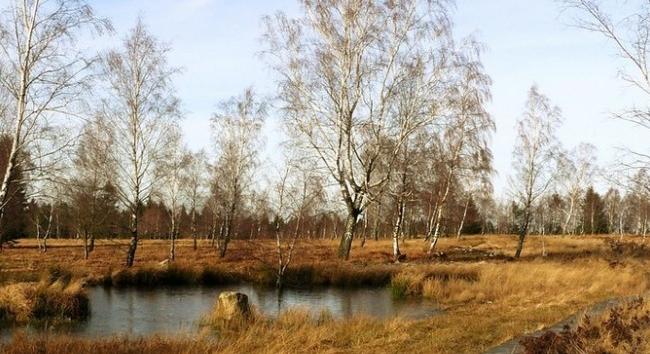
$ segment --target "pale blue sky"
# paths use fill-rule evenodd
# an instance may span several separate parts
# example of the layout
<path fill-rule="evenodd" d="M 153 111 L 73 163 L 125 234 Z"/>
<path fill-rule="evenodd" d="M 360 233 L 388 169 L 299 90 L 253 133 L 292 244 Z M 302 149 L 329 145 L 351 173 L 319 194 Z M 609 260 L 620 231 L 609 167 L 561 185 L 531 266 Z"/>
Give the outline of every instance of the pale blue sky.
<path fill-rule="evenodd" d="M 623 122 L 611 119 L 611 113 L 635 102 L 636 93 L 616 77 L 622 62 L 607 42 L 598 36 L 569 26 L 572 18 L 562 14 L 556 1 L 550 0 L 459 0 L 453 14 L 457 37 L 473 34 L 489 48 L 484 56 L 485 67 L 494 80 L 493 101 L 488 108 L 497 122 L 497 132 L 493 140 L 497 176 L 495 182 L 498 193 L 503 191 L 510 171 L 515 122 L 523 108 L 528 89 L 534 82 L 562 109 L 565 121 L 559 133 L 561 141 L 569 148 L 583 141 L 592 143 L 599 148 L 599 163 L 611 163 L 616 157 L 616 147 L 626 146 L 640 150 L 648 146 L 641 143 L 645 132 Z M 298 6 L 295 0 L 93 0 L 97 14 L 111 18 L 116 29 L 116 38 L 104 38 L 105 45 L 116 43 L 134 23 L 140 13 L 154 34 L 173 46 L 169 62 L 185 70 L 177 77 L 176 84 L 186 115 L 183 126 L 188 144 L 192 149 L 206 148 L 211 149 L 209 119 L 219 101 L 240 93 L 246 87 L 254 85 L 261 94 L 272 94 L 273 82 L 271 73 L 257 54 L 260 49 L 261 17 L 279 10 L 292 14 L 297 12 Z M 280 136 L 276 119 L 271 118 L 267 128 L 267 157 L 272 157 Z"/>

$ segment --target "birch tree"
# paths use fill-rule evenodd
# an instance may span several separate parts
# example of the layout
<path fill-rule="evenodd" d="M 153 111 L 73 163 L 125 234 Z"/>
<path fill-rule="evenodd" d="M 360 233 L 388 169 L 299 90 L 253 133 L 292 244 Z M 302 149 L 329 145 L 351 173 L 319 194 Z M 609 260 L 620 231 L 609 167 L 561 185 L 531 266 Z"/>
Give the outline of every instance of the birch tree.
<path fill-rule="evenodd" d="M 623 234 L 623 222 L 624 217 L 622 215 L 624 214 L 623 207 L 623 200 L 619 190 L 615 188 L 609 188 L 607 192 L 604 197 L 604 201 L 605 211 L 607 217 L 608 223 L 608 228 L 610 233 L 613 234 L 617 233 L 622 236 Z"/>
<path fill-rule="evenodd" d="M 603 2 L 598 0 L 562 0 L 567 10 L 575 15 L 575 23 L 577 27 L 600 35 L 608 41 L 625 63 L 620 71 L 621 79 L 635 89 L 644 96 L 650 98 L 650 68 L 648 64 L 650 57 L 650 9 L 646 1 L 624 1 L 618 0 L 611 2 L 618 11 L 610 13 L 604 10 Z M 615 117 L 632 123 L 644 129 L 650 129 L 650 106 L 646 104 L 639 106 L 635 106 L 617 113 Z M 636 170 L 650 168 L 650 155 L 646 152 L 628 150 L 628 160 L 621 163 L 623 169 Z"/>
<path fill-rule="evenodd" d="M 279 100 L 282 105 L 284 120 L 295 147 L 308 152 L 320 159 L 320 164 L 338 186 L 347 211 L 345 231 L 340 241 L 338 256 L 348 260 L 358 218 L 375 198 L 371 192 L 389 181 L 391 167 L 381 173 L 377 168 L 378 160 L 384 158 L 391 166 L 407 137 L 435 116 L 436 96 L 440 90 L 440 62 L 443 58 L 449 37 L 449 24 L 445 1 L 404 0 L 387 2 L 371 1 L 318 0 L 313 1 L 302 0 L 302 17 L 291 19 L 281 13 L 266 19 L 267 28 L 265 38 L 268 45 L 267 56 L 279 78 Z M 429 97 L 423 110 L 430 114 L 416 116 L 413 120 L 400 121 L 395 113 L 396 95 L 404 83 L 417 86 L 416 94 Z M 385 141 L 391 141 L 390 148 L 386 147 Z"/>
<path fill-rule="evenodd" d="M 303 220 L 309 217 L 311 211 L 325 199 L 325 191 L 322 181 L 322 177 L 316 168 L 314 162 L 309 159 L 294 157 L 286 160 L 284 168 L 278 175 L 272 186 L 273 206 L 273 227 L 276 243 L 277 262 L 276 275 L 276 285 L 280 290 L 284 285 L 284 276 L 292 260 L 297 243 L 301 236 Z M 293 230 L 287 230 L 290 220 L 294 220 Z"/>
<path fill-rule="evenodd" d="M 110 23 L 95 16 L 90 6 L 83 0 L 11 0 L 0 14 L 0 91 L 10 99 L 3 124 L 4 133 L 11 138 L 11 148 L 8 155 L 8 162 L 3 172 L 0 188 L 0 219 L 11 197 L 9 183 L 24 183 L 15 179 L 16 171 L 26 165 L 28 156 L 32 162 L 57 154 L 61 149 L 70 145 L 70 141 L 45 141 L 50 135 L 51 128 L 64 119 L 73 117 L 82 100 L 83 93 L 90 90 L 91 69 L 96 59 L 85 55 L 77 48 L 79 35 L 86 30 L 97 33 L 110 29 Z M 47 167 L 47 165 L 36 163 L 35 167 Z"/>
<path fill-rule="evenodd" d="M 641 235 L 645 238 L 647 234 L 648 214 L 648 202 L 650 191 L 650 176 L 646 169 L 640 169 L 629 178 L 628 194 L 634 202 L 629 207 L 634 210 L 636 222 L 634 229 L 637 235 Z"/>
<path fill-rule="evenodd" d="M 197 213 L 202 212 L 209 197 L 208 183 L 209 179 L 208 168 L 208 161 L 205 151 L 200 151 L 189 155 L 189 159 L 187 165 L 187 187 L 184 189 L 185 193 L 185 198 L 189 207 L 190 215 L 190 229 L 194 250 L 197 250 Z"/>
<path fill-rule="evenodd" d="M 441 234 L 441 225 L 453 185 L 461 176 L 491 171 L 491 165 L 492 157 L 489 142 L 491 134 L 495 129 L 495 124 L 492 117 L 487 111 L 485 106 L 491 98 L 491 79 L 484 71 L 481 60 L 481 48 L 477 43 L 470 41 L 455 55 L 453 69 L 458 76 L 448 94 L 448 115 L 442 125 L 439 138 L 432 141 L 441 143 L 433 150 L 444 169 L 441 176 L 436 176 L 441 188 L 437 197 L 435 213 L 431 215 L 430 227 L 427 231 L 427 237 L 430 241 L 428 254 L 432 256 Z"/>
<path fill-rule="evenodd" d="M 587 187 L 591 185 L 597 171 L 595 162 L 596 160 L 596 149 L 592 144 L 581 143 L 573 150 L 565 154 L 558 156 L 558 185 L 561 193 L 565 195 L 567 200 L 566 207 L 564 211 L 565 217 L 562 229 L 562 233 L 574 233 L 578 222 L 577 217 L 581 199 Z"/>
<path fill-rule="evenodd" d="M 396 158 L 393 175 L 387 189 L 388 194 L 393 201 L 395 212 L 395 216 L 393 220 L 391 233 L 393 262 L 398 263 L 407 257 L 402 253 L 399 246 L 399 239 L 402 235 L 404 230 L 405 217 L 407 206 L 415 201 L 415 195 L 419 186 L 417 184 L 417 175 L 428 172 L 423 160 L 427 157 L 423 148 L 430 137 L 425 130 L 415 134 L 405 141 L 399 154 Z M 409 103 L 400 105 L 401 109 L 408 110 Z M 377 191 L 377 195 L 381 198 L 381 193 Z M 401 114 L 408 114 L 405 111 Z"/>
<path fill-rule="evenodd" d="M 558 107 L 552 105 L 549 99 L 541 93 L 537 87 L 533 86 L 529 92 L 525 110 L 516 127 L 517 137 L 516 144 L 513 151 L 513 163 L 514 175 L 509 178 L 510 191 L 520 210 L 518 230 L 519 241 L 515 255 L 516 259 L 520 257 L 537 201 L 547 190 L 553 179 L 555 156 L 553 151 L 557 151 L 556 130 L 561 120 L 561 113 Z"/>
<path fill-rule="evenodd" d="M 288 164 L 273 188 L 276 195 L 276 200 L 274 210 L 274 217 L 273 226 L 276 244 L 277 259 L 276 278 L 276 288 L 281 289 L 284 284 L 284 275 L 293 257 L 293 253 L 298 238 L 295 233 L 289 242 L 285 242 L 285 234 L 282 229 L 283 225 L 289 217 L 288 207 L 289 201 L 289 180 L 292 167 Z"/>
<path fill-rule="evenodd" d="M 183 144 L 180 129 L 177 128 L 169 132 L 170 136 L 168 141 L 164 149 L 164 155 L 162 160 L 157 166 L 158 170 L 157 173 L 161 176 L 159 184 L 159 190 L 160 196 L 168 212 L 170 224 L 169 235 L 170 242 L 169 257 L 169 261 L 174 261 L 176 253 L 176 241 L 180 232 L 180 222 L 182 209 L 185 203 L 186 190 L 189 186 L 188 168 L 190 161 L 190 155 L 186 148 Z"/>
<path fill-rule="evenodd" d="M 267 110 L 266 103 L 257 99 L 252 89 L 247 89 L 241 96 L 235 97 L 222 103 L 219 111 L 212 117 L 212 124 L 218 158 L 215 167 L 214 187 L 218 190 L 224 222 L 217 241 L 220 257 L 224 257 L 235 228 L 238 213 L 243 207 L 244 198 L 249 191 L 258 162 L 258 155 L 261 144 L 261 130 L 263 126 Z"/>
<path fill-rule="evenodd" d="M 179 102 L 174 93 L 172 77 L 178 70 L 169 66 L 167 62 L 168 47 L 152 36 L 147 30 L 140 18 L 123 42 L 122 48 L 113 50 L 102 57 L 103 77 L 107 85 L 101 104 L 101 111 L 104 127 L 110 133 L 111 139 L 110 160 L 116 171 L 114 178 L 120 202 L 130 215 L 130 230 L 131 238 L 125 263 L 129 267 L 133 265 L 139 240 L 138 225 L 143 206 L 150 198 L 155 184 L 159 176 L 156 166 L 164 156 L 164 147 L 169 141 L 171 131 L 179 119 Z"/>
<path fill-rule="evenodd" d="M 116 204 L 115 195 L 110 176 L 114 176 L 114 167 L 109 164 L 110 139 L 102 125 L 96 118 L 84 124 L 73 160 L 72 174 L 66 182 L 66 193 L 74 212 L 78 231 L 81 235 L 84 245 L 84 259 L 88 258 L 90 253 L 94 250 L 94 242 L 98 229 L 107 223 L 109 218 L 117 216 L 111 213 Z"/>

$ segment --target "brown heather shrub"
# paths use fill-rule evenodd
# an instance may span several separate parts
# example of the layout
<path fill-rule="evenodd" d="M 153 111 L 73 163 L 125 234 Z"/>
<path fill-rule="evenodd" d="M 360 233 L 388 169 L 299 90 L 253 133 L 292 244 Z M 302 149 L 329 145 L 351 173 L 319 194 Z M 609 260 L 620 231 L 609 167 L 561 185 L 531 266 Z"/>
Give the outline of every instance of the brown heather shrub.
<path fill-rule="evenodd" d="M 593 320 L 586 315 L 574 330 L 567 326 L 559 333 L 548 331 L 537 337 L 527 337 L 521 341 L 524 354 L 571 354 L 594 353 L 646 353 L 650 351 L 650 339 L 647 334 L 650 327 L 650 306 L 641 297 L 627 303 L 613 308 L 606 314 Z"/>

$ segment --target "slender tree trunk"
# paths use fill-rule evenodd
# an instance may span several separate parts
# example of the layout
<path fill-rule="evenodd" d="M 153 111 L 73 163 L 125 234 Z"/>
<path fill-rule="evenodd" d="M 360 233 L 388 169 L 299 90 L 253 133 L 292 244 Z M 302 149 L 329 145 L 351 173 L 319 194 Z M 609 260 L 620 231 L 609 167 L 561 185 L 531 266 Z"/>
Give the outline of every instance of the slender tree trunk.
<path fill-rule="evenodd" d="M 56 217 L 56 229 L 55 238 L 58 239 L 60 238 L 60 224 L 59 211 L 57 208 Z"/>
<path fill-rule="evenodd" d="M 175 216 L 172 216 L 171 226 L 170 241 L 169 261 L 174 261 L 175 259 L 175 250 L 176 232 L 176 228 L 177 228 L 175 220 Z"/>
<path fill-rule="evenodd" d="M 221 259 L 223 253 L 225 256 L 225 252 L 222 251 L 223 245 L 223 240 L 225 239 L 228 227 L 228 215 L 226 215 L 221 225 L 218 237 L 217 238 L 216 244 L 218 251 L 219 249 L 219 255 Z"/>
<path fill-rule="evenodd" d="M 220 258 L 224 258 L 226 254 L 228 245 L 230 241 L 232 234 L 234 226 L 237 209 L 237 202 L 233 201 L 230 208 L 229 213 L 227 216 L 226 229 L 224 233 L 223 242 L 222 247 L 220 247 Z"/>
<path fill-rule="evenodd" d="M 373 228 L 373 236 L 375 241 L 379 241 L 379 223 L 381 216 L 381 203 L 380 201 L 377 205 L 377 214 L 376 212 Z"/>
<path fill-rule="evenodd" d="M 9 193 L 9 186 L 17 166 L 18 160 L 19 150 L 22 143 L 21 139 L 22 135 L 22 126 L 24 121 L 27 95 L 26 89 L 27 82 L 27 78 L 25 70 L 22 70 L 21 77 L 21 88 L 17 103 L 16 122 L 12 139 L 12 144 L 7 163 L 0 188 L 0 219 L 4 214 L 6 205 L 10 198 Z"/>
<path fill-rule="evenodd" d="M 441 231 L 440 229 L 441 225 L 443 207 L 444 206 L 440 205 L 437 211 L 435 225 L 435 229 L 432 235 L 430 245 L 427 253 L 430 257 L 432 255 L 439 240 Z"/>
<path fill-rule="evenodd" d="M 134 263 L 135 255 L 137 248 L 139 240 L 138 228 L 139 218 L 139 206 L 136 206 L 133 211 L 132 216 L 131 234 L 131 238 L 127 254 L 126 267 L 132 267 Z"/>
<path fill-rule="evenodd" d="M 296 222 L 296 226 L 294 230 L 293 237 L 293 238 L 297 238 L 299 237 L 302 219 L 302 209 L 298 214 Z"/>
<path fill-rule="evenodd" d="M 462 218 L 457 233 L 457 239 L 460 239 L 462 234 L 462 232 L 468 209 L 469 204 L 470 202 L 470 198 L 468 197 L 467 201 L 466 201 Z"/>
<path fill-rule="evenodd" d="M 432 212 L 428 218 L 427 223 L 427 230 L 425 238 L 425 242 L 431 240 L 433 236 L 435 229 L 435 222 L 439 207 L 437 201 L 436 204 L 433 208 Z"/>
<path fill-rule="evenodd" d="M 89 252 L 88 237 L 88 233 L 86 229 L 83 234 L 84 246 L 84 258 L 86 261 L 89 257 Z"/>
<path fill-rule="evenodd" d="M 524 213 L 524 219 L 521 226 L 520 225 L 519 234 L 519 240 L 515 255 L 515 258 L 520 258 L 525 240 L 528 230 L 530 215 L 530 214 L 529 210 L 525 210 Z M 525 209 L 529 209 L 528 207 Z"/>
<path fill-rule="evenodd" d="M 361 247 L 363 248 L 364 247 L 367 240 L 367 239 L 368 219 L 367 214 L 364 214 L 362 237 Z"/>
<path fill-rule="evenodd" d="M 354 210 L 349 213 L 346 220 L 345 233 L 341 239 L 339 247 L 338 254 L 339 258 L 342 259 L 348 260 L 354 235 L 358 215 L 358 211 Z"/>
<path fill-rule="evenodd" d="M 442 217 L 446 203 L 447 198 L 449 194 L 450 188 L 450 181 L 448 180 L 446 184 L 445 192 L 439 203 L 437 203 L 435 210 L 435 222 L 431 223 L 435 226 L 433 232 L 429 231 L 431 235 L 431 239 L 430 246 L 427 253 L 430 257 L 432 255 L 439 240 L 441 231 L 440 229 L 441 227 Z M 450 174 L 451 177 L 451 171 Z"/>
<path fill-rule="evenodd" d="M 563 234 L 573 234 L 575 230 L 572 227 L 570 231 L 569 229 L 569 225 L 571 220 L 572 220 L 574 205 L 574 198 L 570 196 L 570 205 L 565 222 L 563 226 Z"/>
<path fill-rule="evenodd" d="M 43 241 L 43 253 L 47 252 L 47 241 L 51 232 L 52 225 L 53 221 L 54 207 L 54 203 L 51 203 L 50 207 L 50 211 L 48 219 L 48 224 L 45 235 L 44 234 Z"/>
<path fill-rule="evenodd" d="M 36 223 L 35 221 L 36 229 L 36 235 L 38 250 L 40 251 L 42 250 L 41 239 L 40 234 L 41 234 L 40 215 L 40 211 L 37 209 L 35 213 L 36 215 Z"/>
<path fill-rule="evenodd" d="M 282 248 L 281 236 L 279 228 L 279 221 L 276 221 L 275 229 L 276 239 L 276 246 L 278 258 L 278 266 L 276 274 L 276 289 L 283 289 L 284 272 L 286 268 L 284 266 L 284 262 Z M 295 232 L 294 235 L 295 238 Z"/>
<path fill-rule="evenodd" d="M 392 243 L 393 259 L 395 263 L 400 263 L 401 253 L 399 247 L 399 237 L 403 223 L 404 214 L 404 210 L 405 206 L 402 198 L 399 198 L 398 202 L 397 215 L 394 226 L 392 236 Z"/>
<path fill-rule="evenodd" d="M 595 217 L 594 204 L 592 201 L 591 205 L 590 220 L 590 234 L 595 234 L 595 230 L 594 223 Z"/>
<path fill-rule="evenodd" d="M 620 213 L 619 218 L 619 240 L 622 240 L 623 238 L 624 231 L 623 224 L 623 218 L 624 218 L 622 213 Z"/>
<path fill-rule="evenodd" d="M 221 240 L 224 236 L 224 234 L 226 227 L 226 219 L 224 218 L 221 222 L 218 234 L 215 234 L 215 237 L 213 237 L 212 242 L 213 247 L 214 247 L 216 243 L 217 250 L 221 248 Z"/>
<path fill-rule="evenodd" d="M 89 238 L 89 244 L 88 253 L 92 253 L 94 251 L 95 245 L 95 237 L 94 233 L 90 233 Z"/>
<path fill-rule="evenodd" d="M 197 239 L 196 220 L 196 208 L 192 207 L 191 218 L 191 231 L 193 243 L 193 249 L 196 251 L 198 247 L 197 243 Z"/>

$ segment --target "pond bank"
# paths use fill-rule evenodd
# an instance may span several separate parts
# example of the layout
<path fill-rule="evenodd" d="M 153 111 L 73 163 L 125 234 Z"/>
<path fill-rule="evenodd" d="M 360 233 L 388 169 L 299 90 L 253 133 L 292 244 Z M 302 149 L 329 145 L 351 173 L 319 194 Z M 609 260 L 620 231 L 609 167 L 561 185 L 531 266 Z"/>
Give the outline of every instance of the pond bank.
<path fill-rule="evenodd" d="M 230 285 L 217 287 L 163 288 L 152 290 L 129 288 L 123 289 L 95 287 L 89 289 L 88 294 L 90 301 L 90 315 L 87 320 L 74 322 L 46 328 L 36 325 L 26 327 L 27 333 L 45 333 L 66 334 L 88 338 L 100 338 L 129 335 L 134 337 L 158 335 L 197 335 L 201 329 L 201 320 L 211 312 L 220 293 L 226 291 L 237 291 L 247 295 L 256 312 L 267 319 L 276 319 L 283 313 L 289 311 L 302 311 L 317 319 L 323 316 L 337 320 L 344 320 L 356 317 L 366 317 L 383 320 L 395 318 L 412 319 L 428 318 L 440 312 L 433 303 L 422 300 L 393 300 L 389 288 L 355 288 L 351 289 L 331 288 L 320 288 L 308 290 L 296 290 L 288 289 L 280 293 L 272 288 L 257 287 L 250 285 Z"/>
<path fill-rule="evenodd" d="M 237 269 L 219 266 L 193 267 L 172 265 L 152 266 L 110 271 L 98 276 L 91 275 L 87 278 L 89 285 L 101 285 L 107 287 L 146 287 L 191 286 L 211 286 L 244 283 L 265 286 L 271 286 L 275 284 L 275 274 L 272 269 L 261 267 Z M 361 287 L 384 286 L 388 285 L 392 277 L 400 268 L 392 265 L 372 265 L 361 267 L 356 267 L 344 264 L 325 264 L 311 265 L 290 266 L 285 273 L 284 284 L 290 288 L 327 287 Z"/>

